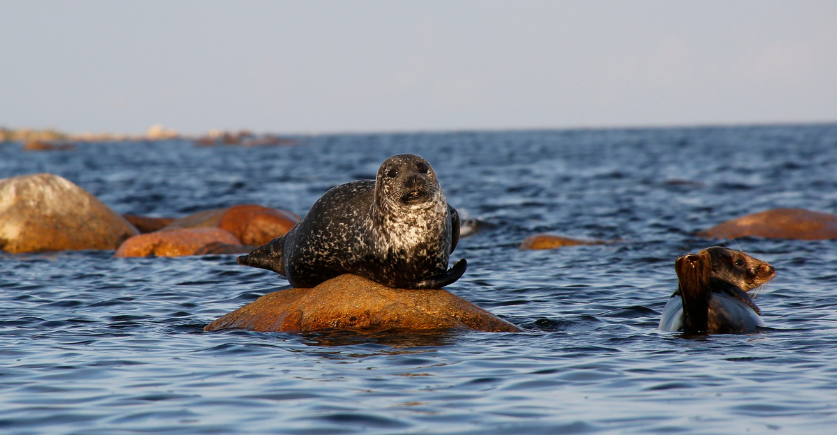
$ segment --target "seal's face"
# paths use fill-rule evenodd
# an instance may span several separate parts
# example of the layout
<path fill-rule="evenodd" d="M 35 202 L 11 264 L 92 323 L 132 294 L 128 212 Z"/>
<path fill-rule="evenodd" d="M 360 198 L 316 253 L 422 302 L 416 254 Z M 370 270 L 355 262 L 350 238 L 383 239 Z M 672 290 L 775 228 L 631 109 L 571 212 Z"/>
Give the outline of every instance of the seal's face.
<path fill-rule="evenodd" d="M 382 205 L 395 206 L 419 207 L 423 205 L 437 202 L 440 194 L 440 188 L 432 167 L 421 157 L 410 154 L 403 154 L 391 157 L 383 162 L 378 171 L 376 179 L 376 202 Z"/>
<path fill-rule="evenodd" d="M 769 281 L 775 276 L 775 268 L 768 263 L 750 256 L 742 252 L 720 247 L 712 247 L 705 250 L 711 255 L 712 261 L 712 276 L 735 285 L 744 291 L 749 291 L 760 286 Z"/>

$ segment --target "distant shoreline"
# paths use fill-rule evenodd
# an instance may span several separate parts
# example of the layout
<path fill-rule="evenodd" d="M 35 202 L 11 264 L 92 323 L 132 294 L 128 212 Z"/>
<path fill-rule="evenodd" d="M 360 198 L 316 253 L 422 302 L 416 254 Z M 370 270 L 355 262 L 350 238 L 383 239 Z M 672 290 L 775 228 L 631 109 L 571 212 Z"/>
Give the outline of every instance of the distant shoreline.
<path fill-rule="evenodd" d="M 0 143 L 5 142 L 49 142 L 53 143 L 58 142 L 100 142 L 134 140 L 191 139 L 182 135 L 171 129 L 166 129 L 161 126 L 152 126 L 145 134 L 135 135 L 131 135 L 119 133 L 90 133 L 72 134 L 60 131 L 52 128 L 42 129 L 38 129 L 22 128 L 18 129 L 6 128 L 0 128 Z"/>
<path fill-rule="evenodd" d="M 416 133 L 437 134 L 470 132 L 479 133 L 504 131 L 509 132 L 617 130 L 633 130 L 656 129 L 662 130 L 681 129 L 767 127 L 802 126 L 831 125 L 837 124 L 837 120 L 804 122 L 800 121 L 753 123 L 726 123 L 683 125 L 611 126 L 593 126 L 525 128 L 468 129 L 397 131 L 383 131 L 357 132 L 353 131 L 292 134 L 255 134 L 247 130 L 233 131 L 223 131 L 212 129 L 205 134 L 180 134 L 175 130 L 156 125 L 150 127 L 145 134 L 133 134 L 102 132 L 98 133 L 68 133 L 52 128 L 41 129 L 0 127 L 0 143 L 9 142 L 34 142 L 65 143 L 102 142 L 172 140 L 193 140 L 202 145 L 208 145 L 212 142 L 235 144 L 247 138 L 287 138 L 322 135 L 411 134 Z"/>
<path fill-rule="evenodd" d="M 192 141 L 198 146 L 211 146 L 220 145 L 250 147 L 263 146 L 288 146 L 298 144 L 298 139 L 267 134 L 255 134 L 245 130 L 234 132 L 220 131 L 214 129 L 202 136 L 182 135 L 175 130 L 156 125 L 150 128 L 145 134 L 135 135 L 107 133 L 92 133 L 70 134 L 53 129 L 38 130 L 25 128 L 21 129 L 0 128 L 0 144 L 4 143 L 19 142 L 24 144 L 23 149 L 27 151 L 66 150 L 73 150 L 77 144 L 103 142 L 144 141 L 177 140 Z"/>

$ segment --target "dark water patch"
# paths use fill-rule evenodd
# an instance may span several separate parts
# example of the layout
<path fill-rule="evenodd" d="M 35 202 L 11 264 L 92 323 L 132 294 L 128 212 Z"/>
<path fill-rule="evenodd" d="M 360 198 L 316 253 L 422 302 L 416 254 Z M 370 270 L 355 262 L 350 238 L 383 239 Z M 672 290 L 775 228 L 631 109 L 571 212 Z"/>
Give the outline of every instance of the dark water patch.
<path fill-rule="evenodd" d="M 314 400 L 322 398 L 322 395 L 302 392 L 291 392 L 287 393 L 275 393 L 261 394 L 242 396 L 245 399 L 252 399 L 265 400 L 275 402 L 279 402 L 303 400 Z"/>
<path fill-rule="evenodd" d="M 167 394 L 159 393 L 154 393 L 156 394 L 151 394 L 139 396 L 134 397 L 135 400 L 156 402 L 159 401 L 175 400 L 188 399 L 196 396 L 181 395 L 168 393 Z"/>
<path fill-rule="evenodd" d="M 397 429 L 409 427 L 409 424 L 397 420 L 379 416 L 361 413 L 334 413 L 319 417 L 318 420 L 328 423 L 343 425 L 353 426 L 365 429 L 371 428 L 390 429 Z"/>
<path fill-rule="evenodd" d="M 25 417 L 0 417 L 0 428 L 5 428 L 17 430 L 24 429 L 42 428 L 46 427 L 55 426 L 59 427 L 98 420 L 101 417 L 97 415 L 74 413 L 62 413 L 60 408 L 51 409 L 36 408 L 22 410 L 28 413 L 41 413 L 53 411 L 50 415 L 49 419 Z"/>
<path fill-rule="evenodd" d="M 650 391 L 666 390 L 677 389 L 684 389 L 693 388 L 697 385 L 683 382 L 665 382 L 660 384 L 650 386 L 645 390 Z"/>
<path fill-rule="evenodd" d="M 23 317 L 15 319 L 7 320 L 0 320 L 0 326 L 7 326 L 7 327 L 28 325 L 34 323 L 44 322 L 46 320 L 41 318 L 35 317 Z"/>
<path fill-rule="evenodd" d="M 641 306 L 631 306 L 633 307 L 628 307 L 601 314 L 602 317 L 621 318 L 626 318 L 631 319 L 652 316 L 658 317 L 661 314 L 652 309 Z"/>

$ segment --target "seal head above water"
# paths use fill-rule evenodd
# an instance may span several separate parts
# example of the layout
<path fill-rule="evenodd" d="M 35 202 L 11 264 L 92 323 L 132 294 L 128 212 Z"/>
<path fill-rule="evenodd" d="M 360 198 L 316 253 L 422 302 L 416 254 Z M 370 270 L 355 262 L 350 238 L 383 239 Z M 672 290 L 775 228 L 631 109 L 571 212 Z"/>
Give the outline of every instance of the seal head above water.
<path fill-rule="evenodd" d="M 760 315 L 760 310 L 748 293 L 752 290 L 771 280 L 775 275 L 774 266 L 741 252 L 722 247 L 712 247 L 703 250 L 697 255 L 688 255 L 678 258 L 675 265 L 679 283 L 678 289 L 670 298 L 664 309 L 659 328 L 666 331 L 682 331 L 692 333 L 726 333 L 751 332 L 765 325 Z"/>
<path fill-rule="evenodd" d="M 440 288 L 456 281 L 465 271 L 467 264 L 463 258 L 448 271 L 449 256 L 459 241 L 459 217 L 457 211 L 448 204 L 432 168 L 423 158 L 410 154 L 401 154 L 389 158 L 381 164 L 375 180 L 361 180 L 340 185 L 329 190 L 314 204 L 308 214 L 286 234 L 237 259 L 240 264 L 274 271 L 287 277 L 292 286 L 308 288 L 345 273 L 355 274 L 393 288 Z"/>

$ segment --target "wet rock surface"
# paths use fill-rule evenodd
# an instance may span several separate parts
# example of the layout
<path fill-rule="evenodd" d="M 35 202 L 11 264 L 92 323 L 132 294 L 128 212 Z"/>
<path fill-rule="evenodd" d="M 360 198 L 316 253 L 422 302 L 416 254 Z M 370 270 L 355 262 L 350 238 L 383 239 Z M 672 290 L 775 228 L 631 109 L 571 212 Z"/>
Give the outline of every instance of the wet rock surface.
<path fill-rule="evenodd" d="M 731 238 L 752 236 L 756 237 L 786 239 L 811 240 L 837 239 L 837 215 L 795 208 L 777 208 L 740 217 L 714 226 L 704 231 L 698 232 L 699 236 L 707 238 Z"/>
<path fill-rule="evenodd" d="M 185 229 L 175 229 L 138 235 L 125 241 L 115 253 L 115 257 L 135 257 L 158 256 L 173 257 L 194 255 L 203 247 L 211 243 L 218 242 L 230 245 L 240 245 L 237 239 L 227 231 L 216 228 L 189 228 Z"/>
<path fill-rule="evenodd" d="M 122 217 L 132 224 L 139 232 L 144 234 L 160 230 L 173 222 L 176 219 L 167 217 L 149 217 L 130 214 L 123 214 Z"/>
<path fill-rule="evenodd" d="M 516 332 L 520 329 L 461 298 L 441 289 L 415 290 L 389 288 L 358 276 L 346 274 L 327 281 L 313 288 L 293 288 L 270 293 L 245 306 L 226 315 L 206 326 L 205 331 L 213 331 L 227 329 L 241 329 L 265 332 L 306 332 L 330 330 L 342 330 L 372 332 L 390 331 L 394 332 L 457 329 L 497 332 Z"/>
<path fill-rule="evenodd" d="M 549 234 L 537 234 L 528 237 L 523 241 L 520 247 L 521 250 L 541 250 L 554 249 L 568 246 L 601 244 L 604 242 L 598 241 L 589 241 L 573 239 Z"/>
<path fill-rule="evenodd" d="M 287 211 L 275 209 L 254 204 L 234 205 L 226 210 L 220 218 L 217 226 L 233 234 L 244 244 L 260 246 L 268 243 L 275 238 L 283 235 L 292 228 L 300 220 L 299 216 Z"/>

